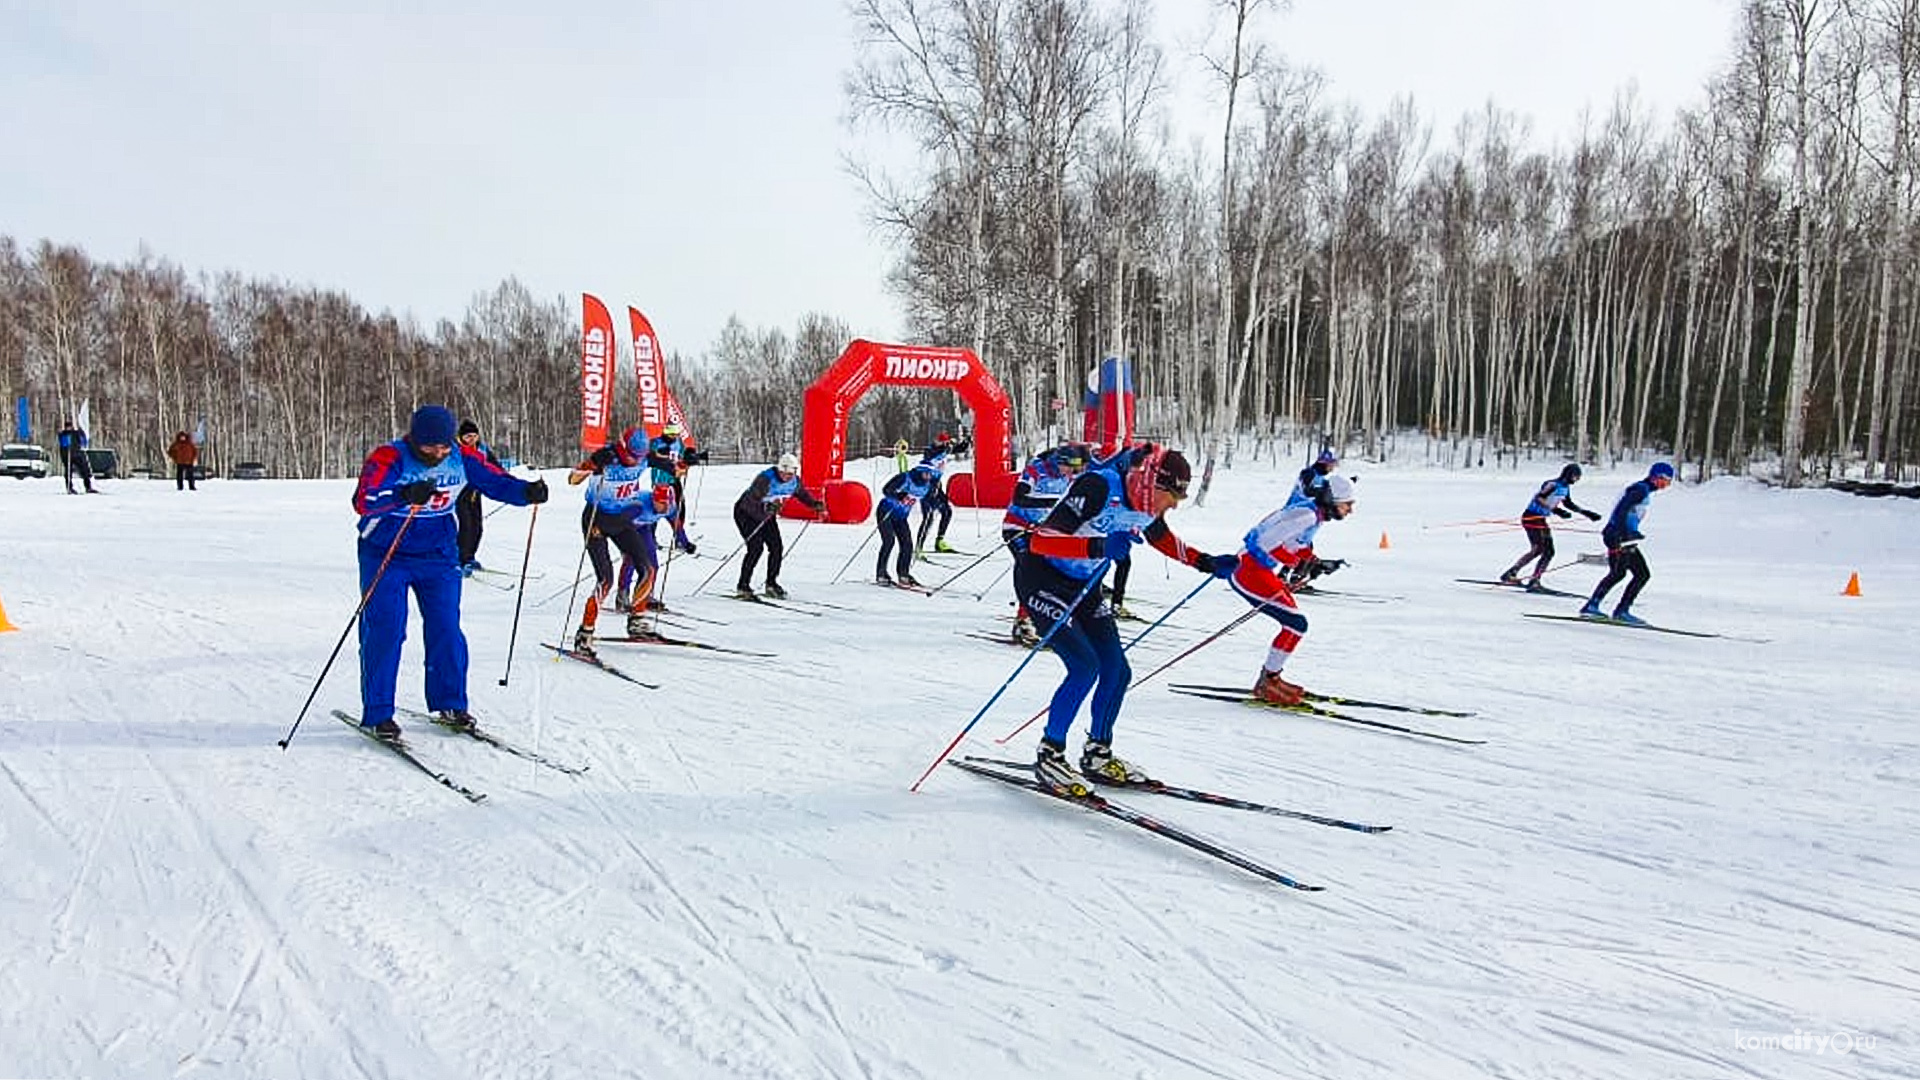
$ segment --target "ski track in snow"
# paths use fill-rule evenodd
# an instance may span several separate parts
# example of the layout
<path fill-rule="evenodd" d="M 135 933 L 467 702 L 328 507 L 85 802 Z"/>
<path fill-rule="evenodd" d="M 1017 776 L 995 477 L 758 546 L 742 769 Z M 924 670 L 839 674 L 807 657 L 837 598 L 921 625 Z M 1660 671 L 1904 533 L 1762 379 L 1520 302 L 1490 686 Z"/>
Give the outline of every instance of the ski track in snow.
<path fill-rule="evenodd" d="M 1920 690 L 1904 628 L 1920 589 L 1912 502 L 1773 490 L 1728 480 L 1661 493 L 1647 529 L 1655 575 L 1638 609 L 1661 624 L 1772 639 L 1763 645 L 1520 619 L 1579 603 L 1455 584 L 1510 564 L 1522 542 L 1421 525 L 1505 512 L 1558 463 L 1471 474 L 1367 467 L 1359 516 L 1322 529 L 1320 550 L 1350 560 L 1340 586 L 1405 599 L 1382 605 L 1302 601 L 1312 627 L 1291 671 L 1315 689 L 1477 711 L 1469 718 L 1352 713 L 1489 741 L 1468 748 L 1138 687 L 1121 715 L 1122 750 L 1170 781 L 1395 827 L 1378 837 L 1122 791 L 1116 797 L 1328 890 L 1297 895 L 1106 818 L 940 768 L 917 795 L 905 786 L 1020 664 L 1023 653 L 951 631 L 1003 632 L 1011 588 L 933 598 L 861 583 L 872 547 L 828 585 L 870 527 L 809 528 L 781 577 L 793 594 L 846 607 L 817 618 L 694 595 L 676 602 L 728 625 L 689 623 L 674 635 L 779 654 L 772 661 L 669 648 L 607 647 L 610 662 L 664 688 L 651 692 L 545 655 L 535 642 L 562 639 L 578 530 L 550 523 L 539 532 L 510 687 L 500 688 L 514 595 L 466 590 L 473 709 L 501 736 L 591 771 L 572 778 L 413 721 L 408 739 L 428 763 L 490 796 L 473 807 L 324 717 L 358 707 L 351 635 L 288 751 L 277 747 L 357 602 L 347 481 L 212 483 L 189 495 L 161 483 L 117 482 L 114 500 L 66 499 L 56 481 L 0 486 L 0 594 L 20 632 L 0 635 L 0 840 L 11 859 L 0 901 L 0 991 L 23 1004 L 0 1037 L 0 1076 L 924 1078 L 1061 1075 L 1185 1077 L 1896 1077 L 1920 1042 L 1916 826 L 1920 826 L 1920 739 L 1903 720 Z M 1176 511 L 1175 531 L 1208 550 L 1226 549 L 1280 497 L 1291 468 L 1223 470 L 1208 507 Z M 1039 726 L 1002 748 L 991 742 L 1046 702 L 1060 666 L 1037 656 L 958 750 L 1024 758 Z M 1138 677 L 1246 610 L 1220 585 L 1205 589 L 1132 653 Z M 1155 680 L 1247 684 L 1274 629 L 1255 618 Z M 1192 573 L 1143 550 L 1130 590 L 1156 618 L 1194 586 Z M 718 468 L 696 512 L 716 553 L 733 548 L 726 507 L 753 470 Z M 1871 1035 L 1849 1055 L 1736 1045 L 1735 1035 Z M 998 515 L 959 509 L 954 542 L 988 551 Z M 423 706 L 417 618 L 401 663 L 400 703 Z M 1592 469 L 1579 490 L 1602 510 L 1633 473 Z M 487 549 L 522 549 L 524 513 L 490 518 Z M 677 595 L 714 569 L 699 559 L 668 582 Z M 1576 566 L 1553 582 L 1582 592 L 1601 570 Z M 959 584 L 982 588 L 1004 567 L 997 555 Z M 1568 531 L 1561 558 L 1598 544 Z M 1855 569 L 1868 595 L 1836 596 Z"/>

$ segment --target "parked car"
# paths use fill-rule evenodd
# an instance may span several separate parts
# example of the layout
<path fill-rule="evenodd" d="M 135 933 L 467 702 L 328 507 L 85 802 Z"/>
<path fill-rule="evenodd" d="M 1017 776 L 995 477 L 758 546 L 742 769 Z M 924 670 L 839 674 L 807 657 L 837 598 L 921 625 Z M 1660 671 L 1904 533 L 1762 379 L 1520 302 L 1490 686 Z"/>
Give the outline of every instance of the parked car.
<path fill-rule="evenodd" d="M 256 480 L 269 478 L 269 470 L 265 464 L 257 462 L 240 462 L 234 466 L 230 476 L 234 479 Z"/>
<path fill-rule="evenodd" d="M 119 477 L 119 461 L 116 449 L 88 447 L 85 451 L 94 479 L 114 479 Z"/>
<path fill-rule="evenodd" d="M 0 473 L 18 479 L 45 478 L 51 472 L 51 459 L 49 453 L 39 445 L 11 443 L 0 447 Z"/>

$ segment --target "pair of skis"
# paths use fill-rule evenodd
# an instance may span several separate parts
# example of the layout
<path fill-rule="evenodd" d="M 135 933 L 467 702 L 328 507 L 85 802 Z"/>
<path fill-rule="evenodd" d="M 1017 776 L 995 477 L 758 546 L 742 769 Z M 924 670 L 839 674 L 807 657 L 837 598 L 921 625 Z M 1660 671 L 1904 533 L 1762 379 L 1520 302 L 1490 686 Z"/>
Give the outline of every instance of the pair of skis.
<path fill-rule="evenodd" d="M 972 774 L 1023 789 L 1111 817 L 1197 851 L 1270 882 L 1304 892 L 1322 891 L 1324 886 L 1310 884 L 1205 837 L 1108 798 L 1088 788 L 1064 791 L 1042 783 L 1030 774 L 1031 764 L 978 757 L 948 758 L 948 764 Z M 1225 807 L 1273 814 L 1368 833 L 1384 832 L 1391 828 L 1317 816 L 1216 794 L 1156 783 L 1129 786 L 1131 790 L 1170 796 Z"/>
<path fill-rule="evenodd" d="M 1168 689 L 1184 695 L 1289 713 L 1312 716 L 1389 731 L 1404 735 L 1463 745 L 1483 745 L 1485 740 L 1468 738 L 1355 715 L 1329 707 L 1362 708 L 1425 716 L 1462 718 L 1475 715 L 1468 712 L 1353 698 L 1309 692 L 1300 704 L 1286 705 L 1265 701 L 1241 687 L 1195 684 L 1170 684 Z"/>
<path fill-rule="evenodd" d="M 398 708 L 397 713 L 413 720 L 425 721 L 513 756 L 570 776 L 585 774 L 590 766 L 566 764 L 476 727 L 455 727 L 436 715 Z M 334 709 L 333 715 L 372 742 L 387 749 L 410 766 L 473 803 L 483 802 L 487 796 L 464 785 L 420 758 L 404 737 L 393 739 L 382 738 L 361 723 L 360 719 L 342 710 Z"/>
<path fill-rule="evenodd" d="M 1552 588 L 1542 585 L 1525 583 L 1516 580 L 1492 579 L 1469 579 L 1461 578 L 1455 580 L 1461 583 L 1510 589 L 1535 595 L 1558 598 L 1584 598 L 1582 594 Z"/>
<path fill-rule="evenodd" d="M 1627 622 L 1603 616 L 1585 615 L 1571 615 L 1525 612 L 1523 616 L 1540 619 L 1610 626 L 1697 638 L 1714 638 L 1756 644 L 1767 644 L 1772 639 L 1713 632 L 1695 631 L 1640 622 Z"/>

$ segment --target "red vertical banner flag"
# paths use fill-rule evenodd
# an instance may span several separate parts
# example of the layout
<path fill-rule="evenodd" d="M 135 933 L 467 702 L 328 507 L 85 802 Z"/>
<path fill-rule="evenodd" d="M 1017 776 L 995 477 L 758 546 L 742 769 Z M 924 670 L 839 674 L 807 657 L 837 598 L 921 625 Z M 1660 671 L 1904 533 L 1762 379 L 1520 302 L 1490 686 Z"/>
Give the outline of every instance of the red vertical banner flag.
<path fill-rule="evenodd" d="M 610 313 L 602 302 L 590 294 L 583 294 L 583 330 L 581 342 L 582 365 L 580 387 L 582 406 L 580 444 L 583 451 L 589 453 L 606 445 L 609 437 L 616 372 L 615 334 Z"/>
<path fill-rule="evenodd" d="M 657 336 L 645 315 L 630 305 L 628 309 L 632 339 L 639 421 L 650 438 L 658 436 L 667 424 L 681 424 L 684 438 L 691 444 L 690 435 L 686 433 L 686 418 L 669 387 L 664 362 L 664 353 Z"/>

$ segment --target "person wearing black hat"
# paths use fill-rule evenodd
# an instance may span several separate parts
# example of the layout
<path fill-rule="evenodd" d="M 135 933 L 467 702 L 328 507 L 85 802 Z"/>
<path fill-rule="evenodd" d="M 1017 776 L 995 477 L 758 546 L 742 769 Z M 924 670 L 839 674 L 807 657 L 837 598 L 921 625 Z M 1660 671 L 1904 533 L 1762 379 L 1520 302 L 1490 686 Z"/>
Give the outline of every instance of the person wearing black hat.
<path fill-rule="evenodd" d="M 463 575 L 469 575 L 483 568 L 477 560 L 477 550 L 481 541 L 485 516 L 480 504 L 480 493 L 477 488 L 470 486 L 463 490 L 456 504 L 459 562 Z M 477 424 L 470 419 L 461 421 L 457 436 L 461 455 L 478 454 L 488 463 L 497 468 L 503 467 L 489 446 L 482 442 Z"/>
<path fill-rule="evenodd" d="M 1087 781 L 1118 785 L 1151 783 L 1144 771 L 1111 753 L 1114 728 L 1131 676 L 1111 607 L 1101 593 L 1100 582 L 1111 565 L 1128 560 L 1132 547 L 1143 540 L 1170 558 L 1217 577 L 1229 577 L 1240 564 L 1236 554 L 1213 556 L 1185 544 L 1170 529 L 1163 516 L 1186 497 L 1192 467 L 1180 452 L 1148 444 L 1094 465 L 1074 480 L 1017 554 L 1013 581 L 1018 599 L 1067 671 L 1054 695 L 1035 761 L 1035 778 L 1055 791 L 1084 795 Z M 1089 733 L 1076 772 L 1065 759 L 1065 742 L 1080 707 L 1091 696 Z"/>
<path fill-rule="evenodd" d="M 1528 551 L 1511 567 L 1500 575 L 1500 582 L 1510 585 L 1520 585 L 1519 572 L 1531 561 L 1538 560 L 1526 586 L 1529 591 L 1542 592 L 1541 578 L 1548 568 L 1555 551 L 1548 514 L 1568 519 L 1576 512 L 1595 522 L 1601 517 L 1597 512 L 1579 507 L 1570 497 L 1570 487 L 1582 478 L 1582 470 L 1577 463 L 1567 463 L 1556 478 L 1541 485 L 1523 512 L 1520 519 L 1530 543 Z"/>
<path fill-rule="evenodd" d="M 549 494 L 544 480 L 520 481 L 476 453 L 453 453 L 456 436 L 454 415 L 442 405 L 423 405 L 414 411 L 405 437 L 373 448 L 364 462 L 352 500 L 359 517 L 358 561 L 363 602 L 360 624 L 361 724 L 379 738 L 398 741 L 402 729 L 393 721 L 395 688 L 407 619 L 407 596 L 411 591 L 421 612 L 425 661 L 426 706 L 455 728 L 473 728 L 467 693 L 468 646 L 460 625 L 461 578 L 455 505 L 469 485 L 489 498 L 516 506 L 546 502 Z"/>

